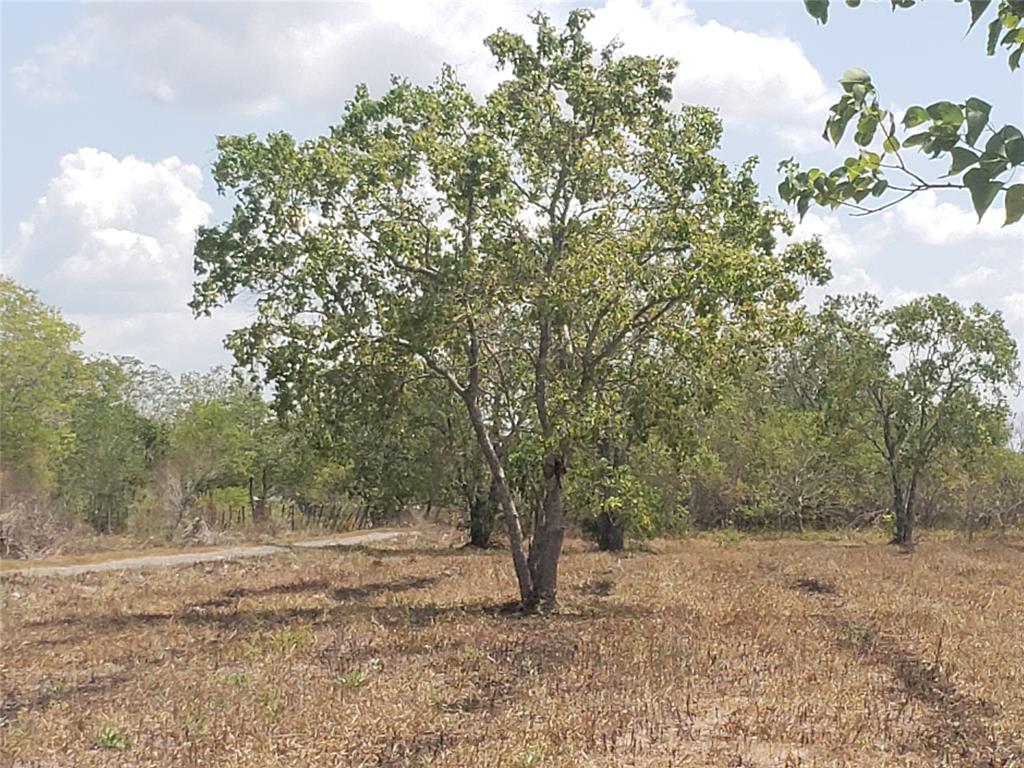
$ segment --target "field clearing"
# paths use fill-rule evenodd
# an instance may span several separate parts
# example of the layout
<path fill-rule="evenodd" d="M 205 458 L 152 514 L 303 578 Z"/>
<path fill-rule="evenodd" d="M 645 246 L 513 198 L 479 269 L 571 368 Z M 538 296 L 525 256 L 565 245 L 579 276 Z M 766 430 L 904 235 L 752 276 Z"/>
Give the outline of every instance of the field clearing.
<path fill-rule="evenodd" d="M 701 540 L 659 544 L 650 552 L 604 555 L 574 543 L 562 561 L 561 613 L 541 618 L 507 615 L 500 606 L 516 593 L 507 551 L 476 553 L 423 542 L 376 548 L 301 551 L 264 559 L 56 579 L 8 575 L 0 584 L 4 603 L 0 674 L 0 764 L 7 766 L 872 766 L 1020 766 L 1024 760 L 1024 546 L 1019 542 L 925 542 L 910 556 L 876 542 L 736 541 Z"/>

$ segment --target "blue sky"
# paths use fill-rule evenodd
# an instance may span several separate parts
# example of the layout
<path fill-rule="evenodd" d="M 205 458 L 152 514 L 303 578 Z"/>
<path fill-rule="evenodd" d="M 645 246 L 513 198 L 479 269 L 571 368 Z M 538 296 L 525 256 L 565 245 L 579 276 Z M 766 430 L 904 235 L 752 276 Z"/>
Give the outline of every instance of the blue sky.
<path fill-rule="evenodd" d="M 221 219 L 227 210 L 208 177 L 216 134 L 286 129 L 303 137 L 326 131 L 359 81 L 380 90 L 392 72 L 423 83 L 433 78 L 445 60 L 480 94 L 496 79 L 480 40 L 500 25 L 524 31 L 535 3 L 450 1 L 409 3 L 352 1 L 344 3 L 2 3 L 2 206 L 3 270 L 34 289 L 83 328 L 87 350 L 133 355 L 177 372 L 230 362 L 220 343 L 226 331 L 246 321 L 246 307 L 236 306 L 208 320 L 194 321 L 187 308 L 194 229 Z M 721 156 L 732 163 L 756 153 L 764 195 L 774 197 L 777 161 L 794 155 L 806 163 L 829 164 L 840 156 L 818 137 L 840 74 L 854 64 L 870 71 L 888 106 L 901 110 L 910 104 L 978 96 L 996 105 L 994 122 L 1024 122 L 1024 81 L 999 58 L 984 57 L 984 29 L 966 35 L 967 6 L 936 0 L 893 14 L 887 3 L 867 1 L 856 11 L 834 2 L 831 24 L 817 26 L 798 2 L 704 0 L 700 2 L 613 0 L 597 7 L 590 31 L 596 43 L 618 37 L 629 52 L 670 54 L 680 61 L 676 98 L 718 107 L 727 129 Z M 937 291 L 1002 310 L 1017 339 L 1024 345 L 1024 227 L 1001 229 L 1001 211 L 993 211 L 979 227 L 962 194 L 926 194 L 886 214 L 856 220 L 843 213 L 813 211 L 798 230 L 803 235 L 820 235 L 833 258 L 833 293 L 871 290 L 891 302 Z M 544 5 L 553 16 L 563 15 L 572 4 Z"/>

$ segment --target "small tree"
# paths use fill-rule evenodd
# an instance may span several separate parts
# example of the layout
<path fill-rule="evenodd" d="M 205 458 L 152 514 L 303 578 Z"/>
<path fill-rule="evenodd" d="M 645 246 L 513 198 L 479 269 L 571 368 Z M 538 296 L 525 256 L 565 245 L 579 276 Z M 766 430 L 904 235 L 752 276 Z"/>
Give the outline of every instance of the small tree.
<path fill-rule="evenodd" d="M 819 358 L 823 364 L 826 406 L 833 420 L 863 433 L 886 463 L 890 482 L 895 528 L 893 543 L 908 546 L 912 543 L 918 482 L 943 448 L 968 452 L 1003 438 L 1006 415 L 1006 391 L 1017 382 L 1017 349 L 999 314 L 977 304 L 967 309 L 943 296 L 933 295 L 885 310 L 874 296 L 847 297 L 829 300 L 817 318 L 816 337 L 824 352 Z"/>
<path fill-rule="evenodd" d="M 356 378 L 379 376 L 381 360 L 394 360 L 445 383 L 460 402 L 490 472 L 504 519 L 523 606 L 553 603 L 565 525 L 563 481 L 577 440 L 597 422 L 626 360 L 670 347 L 711 348 L 726 326 L 783 311 L 800 294 L 798 279 L 825 277 L 821 247 L 806 243 L 776 254 L 775 231 L 791 229 L 787 218 L 759 201 L 750 161 L 734 175 L 712 156 L 722 129 L 710 109 L 670 107 L 673 61 L 617 54 L 615 45 L 598 52 L 583 37 L 590 12 L 573 11 L 562 31 L 537 14 L 535 43 L 501 30 L 485 42 L 509 76 L 481 104 L 446 68 L 435 85 L 424 89 L 399 81 L 378 100 L 361 87 L 330 134 L 299 145 L 287 134 L 221 138 L 214 175 L 221 189 L 234 191 L 238 202 L 228 223 L 201 231 L 197 244 L 195 310 L 204 313 L 246 291 L 256 295 L 257 319 L 229 340 L 240 364 L 253 366 L 276 386 L 279 405 L 316 412 L 326 392 L 344 392 Z M 532 541 L 528 553 L 508 469 L 525 461 L 533 478 L 521 500 L 532 507 Z"/>

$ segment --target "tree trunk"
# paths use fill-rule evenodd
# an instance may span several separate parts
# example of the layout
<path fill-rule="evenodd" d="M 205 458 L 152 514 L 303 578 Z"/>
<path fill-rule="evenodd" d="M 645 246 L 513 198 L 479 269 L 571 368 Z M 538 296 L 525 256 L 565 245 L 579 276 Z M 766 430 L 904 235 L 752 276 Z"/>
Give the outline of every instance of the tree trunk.
<path fill-rule="evenodd" d="M 600 551 L 618 552 L 624 548 L 624 528 L 615 517 L 606 511 L 602 511 L 592 523 L 593 534 Z"/>
<path fill-rule="evenodd" d="M 267 474 L 267 467 L 261 468 L 261 479 L 260 486 L 261 495 L 256 500 L 256 512 L 258 512 L 258 522 L 264 522 L 268 520 L 270 516 L 269 494 Z"/>
<path fill-rule="evenodd" d="M 914 515 L 914 501 L 916 478 L 913 478 L 905 495 L 899 486 L 894 484 L 894 495 L 893 499 L 895 522 L 895 531 L 891 543 L 899 546 L 908 548 L 913 545 Z"/>
<path fill-rule="evenodd" d="M 491 543 L 491 538 L 498 506 L 498 492 L 493 478 L 488 486 L 488 491 L 485 495 L 481 493 L 479 488 L 470 502 L 469 517 L 470 545 L 479 548 L 488 548 Z"/>
<path fill-rule="evenodd" d="M 621 521 L 606 508 L 594 519 L 589 522 L 588 531 L 593 537 L 601 551 L 621 551 L 624 547 L 624 527 Z M 611 466 L 613 473 L 625 464 L 627 451 L 627 447 L 623 445 L 613 445 L 609 440 L 602 440 L 600 449 L 601 455 Z M 603 503 L 607 504 L 611 491 L 607 485 L 602 484 Z"/>
<path fill-rule="evenodd" d="M 250 515 L 254 524 L 258 521 L 258 516 L 256 508 L 255 483 L 254 478 L 250 475 L 248 479 L 248 491 L 250 506 Z"/>
<path fill-rule="evenodd" d="M 462 397 L 467 407 L 478 444 L 491 472 L 493 485 L 498 503 L 502 511 L 519 587 L 521 600 L 524 606 L 529 606 L 533 592 L 533 583 L 530 569 L 524 549 L 522 529 L 518 513 L 510 491 L 507 479 L 477 402 L 474 393 L 462 391 Z"/>
<path fill-rule="evenodd" d="M 529 554 L 529 565 L 533 588 L 525 605 L 529 608 L 546 608 L 555 606 L 557 595 L 557 571 L 565 533 L 563 481 L 566 468 L 564 453 L 559 452 L 547 455 L 544 461 L 544 490 L 539 507 Z"/>

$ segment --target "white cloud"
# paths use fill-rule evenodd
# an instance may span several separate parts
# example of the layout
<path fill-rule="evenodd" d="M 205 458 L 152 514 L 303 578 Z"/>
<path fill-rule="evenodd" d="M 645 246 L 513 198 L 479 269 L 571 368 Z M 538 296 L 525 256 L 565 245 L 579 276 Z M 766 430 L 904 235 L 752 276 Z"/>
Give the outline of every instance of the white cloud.
<path fill-rule="evenodd" d="M 74 91 L 68 80 L 68 76 L 75 71 L 88 67 L 95 62 L 98 48 L 105 30 L 104 25 L 92 19 L 88 19 L 55 41 L 40 46 L 33 57 L 22 62 L 12 69 L 12 80 L 16 89 L 35 101 L 43 103 L 57 103 L 74 98 Z"/>
<path fill-rule="evenodd" d="M 130 156 L 121 159 L 88 146 L 61 158 L 58 171 L 28 219 L 20 225 L 18 238 L 4 255 L 5 267 L 15 278 L 40 291 L 43 299 L 58 306 L 84 329 L 89 350 L 134 355 L 158 364 L 175 365 L 198 346 L 207 353 L 219 347 L 224 328 L 194 325 L 187 303 L 191 293 L 192 259 L 196 228 L 208 222 L 212 208 L 200 198 L 202 176 L 198 168 L 173 156 L 153 163 Z"/>
<path fill-rule="evenodd" d="M 914 236 L 924 242 L 933 245 L 953 244 L 980 238 L 1021 242 L 1023 236 L 1020 226 L 1002 227 L 1006 215 L 1003 209 L 991 208 L 979 224 L 976 213 L 950 202 L 940 202 L 937 194 L 932 191 L 926 191 L 915 195 L 899 205 L 895 210 L 906 229 Z"/>
<path fill-rule="evenodd" d="M 832 96 L 818 72 L 804 54 L 798 43 L 788 38 L 737 30 L 714 21 L 700 23 L 684 4 L 667 0 L 610 0 L 597 13 L 591 28 L 591 37 L 603 43 L 619 37 L 628 52 L 671 56 L 679 62 L 679 70 L 674 85 L 676 97 L 681 101 L 718 107 L 727 125 L 737 124 L 774 133 L 792 146 L 801 147 L 820 138 L 820 125 Z"/>
<path fill-rule="evenodd" d="M 1006 316 L 1015 323 L 1024 324 L 1024 291 L 1018 291 L 1004 296 L 1002 302 Z"/>
<path fill-rule="evenodd" d="M 997 302 L 997 306 L 1003 313 L 1008 325 L 1017 338 L 1021 356 L 1024 360 L 1024 253 L 1022 253 L 1010 279 L 1001 283 L 1001 290 L 1008 292 L 1000 296 Z M 1024 398 L 1024 391 L 1021 396 Z"/>
<path fill-rule="evenodd" d="M 475 3 L 412 4 L 372 0 L 354 0 L 343 3 L 141 3 L 91 4 L 85 9 L 89 16 L 78 29 L 43 48 L 16 68 L 24 74 L 22 91 L 36 90 L 34 83 L 50 83 L 54 96 L 67 95 L 66 78 L 71 70 L 88 66 L 93 60 L 72 54 L 78 48 L 100 49 L 124 61 L 126 76 L 137 91 L 157 101 L 208 109 L 231 109 L 250 114 L 265 114 L 296 106 L 330 105 L 339 111 L 357 83 L 366 82 L 374 89 L 387 88 L 392 73 L 422 82 L 436 78 L 441 61 L 451 61 L 473 83 L 494 79 L 493 68 L 481 40 L 500 23 L 526 25 L 525 7 L 509 3 L 486 7 Z"/>
<path fill-rule="evenodd" d="M 960 291 L 974 289 L 978 288 L 987 284 L 990 278 L 997 273 L 997 270 L 987 266 L 982 265 L 973 269 L 963 271 L 955 275 L 951 283 L 952 289 Z"/>
<path fill-rule="evenodd" d="M 560 19 L 571 6 L 539 0 L 531 6 L 508 0 L 484 4 L 465 0 L 430 3 L 353 0 L 345 3 L 273 3 L 89 4 L 84 25 L 18 66 L 26 81 L 65 84 L 68 70 L 89 65 L 91 59 L 73 53 L 79 48 L 100 49 L 123 59 L 134 87 L 155 100 L 221 110 L 228 107 L 255 115 L 310 105 L 342 106 L 358 82 L 368 82 L 372 89 L 386 89 L 391 72 L 421 82 L 434 79 L 443 60 L 455 66 L 464 80 L 479 93 L 488 89 L 500 79 L 482 39 L 500 26 L 518 31 L 529 30 L 528 14 L 539 4 Z M 670 0 L 611 0 L 597 11 L 588 33 L 598 47 L 620 38 L 628 52 L 669 55 L 680 62 L 675 91 L 678 100 L 718 107 L 727 123 L 771 131 L 793 145 L 803 145 L 815 138 L 830 95 L 819 74 L 794 40 L 739 30 L 711 21 L 701 24 L 683 3 Z"/>
<path fill-rule="evenodd" d="M 836 215 L 828 213 L 820 214 L 809 211 L 797 225 L 792 236 L 787 240 L 796 241 L 809 239 L 816 236 L 820 238 L 833 265 L 839 265 L 850 264 L 858 260 L 863 254 L 866 243 L 862 239 L 861 246 L 857 245 L 852 237 L 844 231 Z"/>
<path fill-rule="evenodd" d="M 921 291 L 896 287 L 888 290 L 883 296 L 883 300 L 892 305 L 901 305 L 923 297 L 928 294 Z"/>
<path fill-rule="evenodd" d="M 1002 310 L 1008 324 L 1017 332 L 1018 340 L 1022 347 L 1021 352 L 1024 356 L 1024 291 L 1018 291 L 1004 296 L 1000 302 Z"/>

